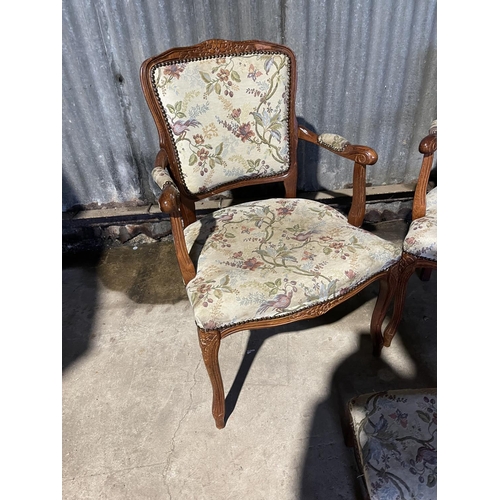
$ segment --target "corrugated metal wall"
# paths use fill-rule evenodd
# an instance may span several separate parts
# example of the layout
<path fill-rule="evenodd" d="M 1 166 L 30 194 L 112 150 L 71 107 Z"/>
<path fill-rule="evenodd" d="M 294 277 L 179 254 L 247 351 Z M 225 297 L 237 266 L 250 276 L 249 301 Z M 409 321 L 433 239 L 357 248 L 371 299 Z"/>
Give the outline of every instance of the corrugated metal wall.
<path fill-rule="evenodd" d="M 409 183 L 416 179 L 420 163 L 418 144 L 436 115 L 436 0 L 241 0 L 237 1 L 207 0 L 64 0 L 62 12 L 63 30 L 62 64 L 63 74 L 63 131 L 62 146 L 63 168 L 63 212 L 76 205 L 96 206 L 114 203 L 140 204 L 154 201 L 158 191 L 150 176 L 158 142 L 156 129 L 140 88 L 139 69 L 143 60 L 169 48 L 197 43 L 210 38 L 223 38 L 232 40 L 259 39 L 285 44 L 295 52 L 298 62 L 297 116 L 301 122 L 317 132 L 336 132 L 355 143 L 368 145 L 378 150 L 379 162 L 368 170 L 367 181 L 373 185 Z M 331 154 L 301 141 L 299 153 L 300 168 L 299 189 L 307 191 L 342 189 L 351 183 L 349 164 Z"/>

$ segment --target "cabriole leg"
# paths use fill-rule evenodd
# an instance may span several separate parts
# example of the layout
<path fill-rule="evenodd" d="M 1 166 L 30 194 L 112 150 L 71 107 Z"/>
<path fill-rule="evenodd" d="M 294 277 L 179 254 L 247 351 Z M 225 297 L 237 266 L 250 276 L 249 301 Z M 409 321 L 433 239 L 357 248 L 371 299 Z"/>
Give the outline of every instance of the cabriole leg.
<path fill-rule="evenodd" d="M 397 272 L 398 266 L 396 265 L 389 269 L 386 275 L 379 280 L 379 292 L 375 307 L 372 316 L 370 328 L 374 356 L 380 356 L 383 345 L 382 325 L 387 313 L 388 309 L 396 291 L 397 279 Z"/>
<path fill-rule="evenodd" d="M 225 406 L 224 389 L 218 359 L 218 355 L 221 337 L 220 332 L 216 331 L 208 331 L 198 328 L 199 341 L 202 352 L 204 362 L 211 382 L 213 393 L 212 412 L 217 428 L 221 429 L 225 427 Z"/>
<path fill-rule="evenodd" d="M 390 321 L 384 332 L 383 340 L 383 344 L 385 347 L 389 347 L 395 334 L 401 320 L 403 312 L 408 282 L 415 270 L 416 258 L 409 254 L 404 253 L 400 262 L 400 270 L 397 285 L 397 291 L 395 295 L 393 313 Z"/>

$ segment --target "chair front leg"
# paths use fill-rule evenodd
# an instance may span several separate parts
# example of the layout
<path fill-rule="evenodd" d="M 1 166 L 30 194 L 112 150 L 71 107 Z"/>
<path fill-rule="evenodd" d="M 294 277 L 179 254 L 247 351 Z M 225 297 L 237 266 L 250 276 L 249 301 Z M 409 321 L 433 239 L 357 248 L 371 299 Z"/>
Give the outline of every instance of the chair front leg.
<path fill-rule="evenodd" d="M 209 331 L 198 328 L 199 343 L 201 348 L 204 362 L 211 382 L 213 393 L 212 412 L 217 428 L 221 429 L 225 427 L 225 400 L 223 383 L 218 360 L 218 355 L 221 339 L 221 335 L 219 331 Z"/>
<path fill-rule="evenodd" d="M 373 349 L 373 356 L 380 356 L 383 345 L 382 325 L 387 313 L 389 307 L 396 292 L 398 280 L 398 264 L 395 264 L 379 279 L 379 292 L 375 307 L 372 316 L 370 327 Z"/>
<path fill-rule="evenodd" d="M 397 284 L 397 289 L 395 295 L 393 312 L 392 317 L 384 332 L 383 339 L 383 344 L 385 347 L 389 347 L 398 327 L 402 317 L 406 296 L 406 292 L 409 279 L 415 271 L 417 262 L 417 258 L 410 254 L 404 252 L 399 263 L 399 270 Z"/>

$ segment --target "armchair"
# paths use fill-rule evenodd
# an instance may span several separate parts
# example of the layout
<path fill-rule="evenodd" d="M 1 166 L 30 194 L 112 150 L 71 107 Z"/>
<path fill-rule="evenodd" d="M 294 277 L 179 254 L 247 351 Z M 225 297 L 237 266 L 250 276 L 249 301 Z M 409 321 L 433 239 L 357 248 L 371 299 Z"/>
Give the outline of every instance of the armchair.
<path fill-rule="evenodd" d="M 423 281 L 428 279 L 433 269 L 437 269 L 437 186 L 427 192 L 429 178 L 434 159 L 434 155 L 437 150 L 437 119 L 431 125 L 428 135 L 420 141 L 419 150 L 423 155 L 421 168 L 415 191 L 412 212 L 412 221 L 403 243 L 403 250 L 401 258 L 397 288 L 395 295 L 393 313 L 392 317 L 384 332 L 384 346 L 389 347 L 398 327 L 402 317 L 408 282 L 414 272 L 419 272 L 419 276 Z"/>
<path fill-rule="evenodd" d="M 352 144 L 337 134 L 318 134 L 298 125 L 295 114 L 296 72 L 295 56 L 289 48 L 268 42 L 209 40 L 197 45 L 172 49 L 145 60 L 141 67 L 141 86 L 159 133 L 159 147 L 152 175 L 162 191 L 159 200 L 161 211 L 170 214 L 176 254 L 193 312 L 203 358 L 213 389 L 212 412 L 217 428 L 225 427 L 225 397 L 218 357 L 221 340 L 237 331 L 266 328 L 318 316 L 351 297 L 376 280 L 380 280 L 380 290 L 371 322 L 374 351 L 379 352 L 382 345 L 381 326 L 388 306 L 394 295 L 400 248 L 360 228 L 365 214 L 365 169 L 377 161 L 377 153 L 369 147 Z M 296 197 L 297 171 L 296 151 L 299 138 L 353 161 L 353 199 L 348 217 L 326 204 Z M 284 185 L 285 197 L 245 202 L 217 210 L 200 218 L 196 216 L 195 202 L 224 191 L 279 181 Z"/>

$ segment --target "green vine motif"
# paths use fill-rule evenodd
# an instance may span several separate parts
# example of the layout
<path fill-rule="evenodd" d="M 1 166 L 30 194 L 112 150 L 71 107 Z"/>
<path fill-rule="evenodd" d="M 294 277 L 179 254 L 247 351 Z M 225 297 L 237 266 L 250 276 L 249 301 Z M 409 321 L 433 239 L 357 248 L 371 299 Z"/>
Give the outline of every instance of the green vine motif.
<path fill-rule="evenodd" d="M 277 70 L 271 74 L 270 78 L 266 81 L 267 91 L 263 92 L 256 89 L 247 89 L 247 93 L 252 93 L 255 97 L 260 97 L 260 101 L 255 111 L 250 112 L 254 120 L 252 124 L 255 132 L 251 130 L 251 123 L 241 123 L 240 116 L 241 109 L 233 109 L 230 115 L 230 120 L 237 125 L 223 122 L 224 126 L 244 142 L 248 141 L 258 147 L 265 145 L 270 149 L 272 157 L 279 163 L 283 164 L 287 162 L 278 146 L 282 142 L 283 124 L 280 118 L 282 114 L 281 109 L 271 109 L 270 100 L 277 90 L 282 79 L 281 72 L 286 65 L 286 59 L 275 55 L 271 56 L 266 55 L 259 58 L 264 60 L 264 70 L 267 76 L 273 67 Z M 200 70 L 199 75 L 205 84 L 204 98 L 214 92 L 222 98 L 222 94 L 229 97 L 233 97 L 233 90 L 238 90 L 241 82 L 241 76 L 234 68 L 234 59 L 228 62 L 224 59 L 211 69 L 211 74 Z M 250 64 L 247 76 L 255 82 L 264 73 Z M 250 166 L 252 171 L 256 171 L 255 164 Z"/>
<path fill-rule="evenodd" d="M 227 64 L 223 58 L 216 67 L 213 67 L 211 71 L 212 75 L 206 72 L 200 71 L 199 73 L 202 79 L 206 84 L 206 91 L 204 95 L 206 97 L 215 91 L 216 95 L 221 95 L 223 91 L 225 96 L 233 97 L 234 94 L 233 89 L 233 85 L 236 91 L 239 87 L 234 82 L 238 83 L 241 82 L 241 78 L 238 72 L 234 68 L 234 63 L 231 59 Z M 215 77 L 211 76 L 215 74 Z"/>
<path fill-rule="evenodd" d="M 270 269 L 281 268 L 285 268 L 294 273 L 300 275 L 313 277 L 313 279 L 321 278 L 330 283 L 329 278 L 321 274 L 320 269 L 307 270 L 300 266 L 295 255 L 297 250 L 307 245 L 313 232 L 303 231 L 299 233 L 297 238 L 298 244 L 294 246 L 288 246 L 283 243 L 278 246 L 274 246 L 268 243 L 273 239 L 274 231 L 273 227 L 276 221 L 276 214 L 270 211 L 269 207 L 265 206 L 260 208 L 258 212 L 246 214 L 247 220 L 249 224 L 253 223 L 264 232 L 264 236 L 260 239 L 259 248 L 255 251 Z M 286 217 L 285 211 L 281 218 Z"/>
<path fill-rule="evenodd" d="M 280 120 L 281 110 L 271 110 L 268 103 L 277 90 L 282 77 L 280 73 L 286 64 L 286 59 L 276 56 L 261 56 L 265 59 L 264 66 L 267 75 L 273 65 L 277 69 L 270 77 L 268 91 L 261 98 L 257 110 L 251 113 L 255 121 L 255 132 L 260 142 L 255 139 L 252 142 L 266 145 L 271 149 L 273 158 L 278 162 L 283 164 L 287 161 L 282 156 L 280 150 L 272 141 L 274 139 L 280 143 L 282 136 L 281 134 L 282 124 Z M 279 64 L 275 61 L 279 58 Z"/>
<path fill-rule="evenodd" d="M 274 295 L 273 296 L 278 294 L 278 292 L 283 292 L 283 294 L 287 294 L 290 290 L 297 293 L 297 282 L 293 280 L 289 281 L 287 277 L 283 279 L 279 278 L 273 282 L 265 282 L 265 286 L 269 287 L 269 296 Z M 284 286 L 281 285 L 284 283 Z"/>
<path fill-rule="evenodd" d="M 183 103 L 182 101 L 178 101 L 174 104 L 176 105 L 168 104 L 167 103 L 167 108 L 169 112 L 173 115 L 172 120 L 173 122 L 173 120 L 186 117 L 186 114 L 182 111 Z"/>
<path fill-rule="evenodd" d="M 354 236 L 351 237 L 348 242 L 346 242 L 335 240 L 326 236 L 322 236 L 317 243 L 323 248 L 323 252 L 325 255 L 329 255 L 333 252 L 340 255 L 341 260 L 346 260 L 350 255 L 350 253 L 355 253 L 357 249 L 363 249 L 363 245 L 359 244 L 359 240 Z"/>
<path fill-rule="evenodd" d="M 197 165 L 200 169 L 200 175 L 204 175 L 209 172 L 207 168 L 214 169 L 218 163 L 220 165 L 225 165 L 222 155 L 224 148 L 223 142 L 221 143 L 214 149 L 212 145 L 203 143 L 203 137 L 199 134 L 194 136 L 195 144 L 193 144 L 191 140 L 187 138 L 182 139 L 189 141 L 189 146 L 192 152 L 189 159 L 189 165 L 192 166 Z M 213 152 L 209 151 L 213 149 Z"/>

